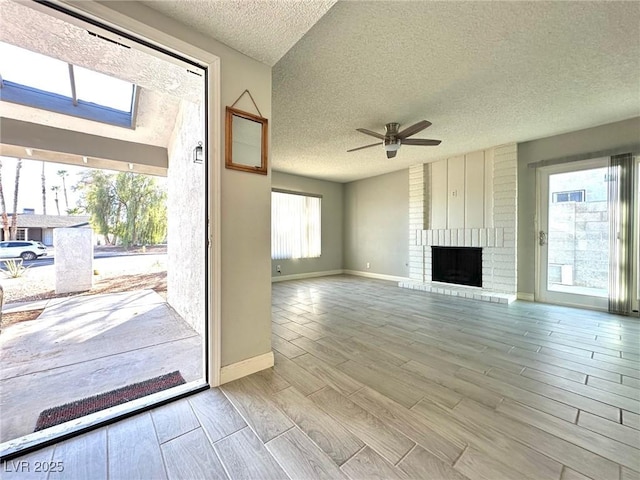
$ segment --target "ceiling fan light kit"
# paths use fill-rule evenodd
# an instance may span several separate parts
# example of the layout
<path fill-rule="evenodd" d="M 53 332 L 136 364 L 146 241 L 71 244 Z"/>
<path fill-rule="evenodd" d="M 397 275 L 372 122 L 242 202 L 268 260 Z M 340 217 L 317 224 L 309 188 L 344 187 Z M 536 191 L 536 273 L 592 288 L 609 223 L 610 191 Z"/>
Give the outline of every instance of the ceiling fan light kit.
<path fill-rule="evenodd" d="M 396 156 L 397 152 L 402 144 L 421 146 L 436 146 L 440 144 L 441 140 L 421 139 L 409 139 L 408 137 L 418 133 L 431 125 L 431 123 L 425 120 L 419 122 L 399 132 L 400 123 L 389 123 L 385 125 L 385 135 L 362 128 L 355 129 L 367 135 L 380 139 L 388 158 L 392 158 Z M 346 152 L 351 152 L 380 145 L 380 141 L 372 144 L 348 150 Z"/>

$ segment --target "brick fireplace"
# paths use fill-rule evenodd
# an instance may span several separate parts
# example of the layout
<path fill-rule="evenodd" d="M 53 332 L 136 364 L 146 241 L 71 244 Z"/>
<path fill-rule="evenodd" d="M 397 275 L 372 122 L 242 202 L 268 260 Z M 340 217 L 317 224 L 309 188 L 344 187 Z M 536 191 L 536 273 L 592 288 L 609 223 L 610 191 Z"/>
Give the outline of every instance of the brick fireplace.
<path fill-rule="evenodd" d="M 462 175 L 467 179 L 461 182 L 466 196 L 475 195 L 482 203 L 482 220 L 477 218 L 479 208 L 470 200 L 464 204 L 463 220 L 453 218 L 441 219 L 441 212 L 436 211 L 437 206 L 442 204 L 442 187 L 439 177 L 437 183 L 432 177 L 437 166 L 429 163 L 410 167 L 409 178 L 409 226 L 410 281 L 400 281 L 399 286 L 418 290 L 500 303 L 509 303 L 516 299 L 517 285 L 516 235 L 517 227 L 517 144 L 510 144 L 467 155 Z M 482 287 L 472 287 L 432 281 L 432 246 L 455 247 L 482 247 Z M 483 182 L 478 185 L 471 185 L 473 169 L 477 168 L 482 161 Z M 452 201 L 462 193 L 450 186 L 445 193 Z M 452 217 L 453 207 L 449 206 L 448 216 Z M 451 169 L 450 175 L 459 172 Z M 471 217 L 472 209 L 475 217 Z"/>

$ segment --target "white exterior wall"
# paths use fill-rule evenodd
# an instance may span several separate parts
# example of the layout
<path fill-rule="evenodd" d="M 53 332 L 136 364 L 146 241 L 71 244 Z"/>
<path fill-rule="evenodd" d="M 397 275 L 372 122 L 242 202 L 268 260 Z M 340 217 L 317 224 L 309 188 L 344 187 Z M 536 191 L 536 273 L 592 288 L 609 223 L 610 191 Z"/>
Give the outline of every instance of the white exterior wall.
<path fill-rule="evenodd" d="M 89 291 L 93 285 L 93 233 L 91 229 L 83 228 L 55 228 L 54 233 L 54 242 L 56 249 L 54 260 L 55 284 L 55 294 Z"/>
<path fill-rule="evenodd" d="M 167 212 L 168 217 L 167 252 L 168 256 L 167 275 L 167 300 L 177 313 L 199 333 L 204 335 L 206 266 L 204 261 L 205 251 L 205 230 L 206 226 L 205 213 L 206 195 L 204 183 L 205 177 L 205 164 L 193 164 L 193 150 L 199 142 L 204 142 L 204 124 L 202 106 L 183 101 L 181 105 L 169 145 L 168 191 Z"/>

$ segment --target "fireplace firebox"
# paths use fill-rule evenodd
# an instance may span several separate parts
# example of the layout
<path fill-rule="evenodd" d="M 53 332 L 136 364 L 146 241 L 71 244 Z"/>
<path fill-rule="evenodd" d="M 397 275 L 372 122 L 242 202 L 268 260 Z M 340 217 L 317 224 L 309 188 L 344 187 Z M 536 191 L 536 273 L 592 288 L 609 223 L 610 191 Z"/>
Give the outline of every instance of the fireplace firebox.
<path fill-rule="evenodd" d="M 432 281 L 442 282 L 463 285 L 478 287 L 482 287 L 482 248 L 474 247 L 450 247 L 432 246 Z"/>

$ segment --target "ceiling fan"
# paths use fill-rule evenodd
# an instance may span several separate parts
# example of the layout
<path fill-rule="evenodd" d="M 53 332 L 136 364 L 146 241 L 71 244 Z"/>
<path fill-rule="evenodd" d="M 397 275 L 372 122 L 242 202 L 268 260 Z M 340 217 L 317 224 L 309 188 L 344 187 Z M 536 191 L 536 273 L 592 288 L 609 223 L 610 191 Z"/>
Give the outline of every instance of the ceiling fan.
<path fill-rule="evenodd" d="M 360 132 L 377 138 L 383 141 L 382 144 L 384 147 L 388 158 L 392 158 L 396 156 L 397 152 L 401 145 L 436 146 L 440 144 L 441 140 L 421 139 L 410 139 L 409 137 L 416 134 L 430 126 L 431 122 L 424 120 L 412 125 L 399 132 L 400 123 L 389 123 L 385 125 L 385 135 L 362 128 L 355 129 Z M 380 141 L 372 144 L 348 150 L 346 152 L 351 152 L 380 145 Z"/>

